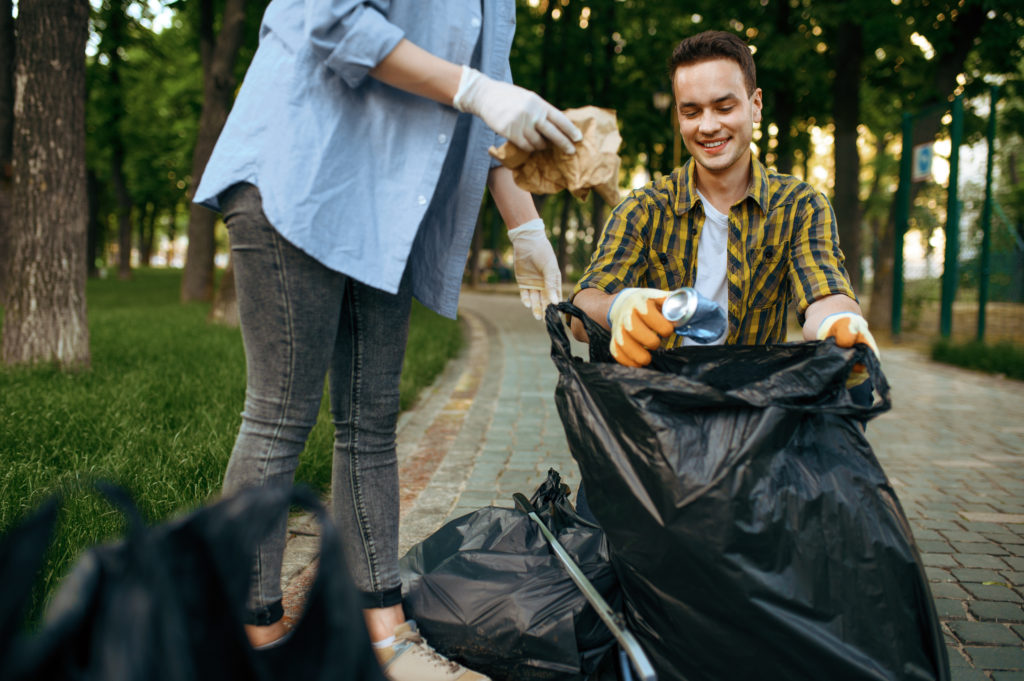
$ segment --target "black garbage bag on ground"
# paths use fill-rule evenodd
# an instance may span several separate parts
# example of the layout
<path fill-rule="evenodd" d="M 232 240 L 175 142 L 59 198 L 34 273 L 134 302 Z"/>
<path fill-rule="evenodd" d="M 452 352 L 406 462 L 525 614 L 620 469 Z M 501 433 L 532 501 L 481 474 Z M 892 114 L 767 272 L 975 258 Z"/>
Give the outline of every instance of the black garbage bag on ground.
<path fill-rule="evenodd" d="M 342 556 L 339 539 L 318 499 L 305 489 L 251 489 L 166 524 L 146 528 L 129 495 L 122 489 L 100 483 L 101 491 L 128 516 L 128 536 L 121 542 L 93 547 L 82 555 L 53 597 L 39 631 L 16 639 L 0 673 L 2 681 L 202 681 L 241 681 L 291 678 L 383 681 Z M 315 511 L 323 527 L 320 567 L 303 616 L 286 642 L 270 651 L 253 651 L 245 635 L 242 621 L 255 546 L 293 502 Z M 18 584 L 31 584 L 35 572 L 23 569 L 9 576 Z M 23 527 L 38 540 L 47 528 L 31 519 Z M 9 557 L 0 553 L 0 565 L 9 564 Z"/>
<path fill-rule="evenodd" d="M 534 681 L 583 679 L 594 672 L 615 641 L 529 517 L 514 509 L 486 507 L 449 522 L 411 550 L 400 560 L 406 616 L 414 618 L 429 643 L 443 654 L 497 680 Z M 576 514 L 556 470 L 549 470 L 547 481 L 540 486 L 531 499 L 542 519 L 606 600 L 615 606 L 618 592 L 602 531 Z"/>
<path fill-rule="evenodd" d="M 655 353 L 650 368 L 636 369 L 617 365 L 607 352 L 608 333 L 568 303 L 546 310 L 553 358 L 560 374 L 555 399 L 591 508 L 606 533 L 626 604 L 627 622 L 652 660 L 661 681 L 815 681 L 948 680 L 948 659 L 928 585 L 905 515 L 859 424 L 889 408 L 889 389 L 875 356 L 864 346 L 841 350 L 833 342 L 759 346 L 692 347 Z M 573 357 L 558 310 L 584 319 L 590 339 L 591 362 Z M 866 364 L 878 395 L 871 406 L 858 406 L 851 399 L 845 382 L 854 364 Z"/>

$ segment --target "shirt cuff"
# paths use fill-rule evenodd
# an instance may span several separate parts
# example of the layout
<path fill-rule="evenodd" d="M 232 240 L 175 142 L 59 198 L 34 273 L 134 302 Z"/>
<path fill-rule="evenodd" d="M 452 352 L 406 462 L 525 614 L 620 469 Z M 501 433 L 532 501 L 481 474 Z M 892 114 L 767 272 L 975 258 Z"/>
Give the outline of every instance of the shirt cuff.
<path fill-rule="evenodd" d="M 352 88 L 358 87 L 368 75 L 369 70 L 379 64 L 386 56 L 392 52 L 405 35 L 403 30 L 388 21 L 381 13 L 369 8 L 363 8 L 351 23 L 347 22 L 339 23 L 334 32 L 339 34 L 335 45 L 325 61 L 325 65 L 339 76 Z M 325 42 L 332 42 L 329 35 Z"/>
<path fill-rule="evenodd" d="M 593 273 L 590 275 L 586 276 L 577 283 L 567 301 L 572 303 L 575 297 L 584 289 L 591 288 L 610 294 L 614 294 L 627 287 L 625 283 L 619 279 L 603 273 Z"/>
<path fill-rule="evenodd" d="M 831 295 L 844 295 L 859 303 L 858 299 L 851 287 L 838 283 L 840 284 L 816 287 L 809 298 L 797 298 L 796 303 L 796 311 L 798 323 L 802 327 L 806 320 L 806 311 L 808 307 L 816 301 Z"/>

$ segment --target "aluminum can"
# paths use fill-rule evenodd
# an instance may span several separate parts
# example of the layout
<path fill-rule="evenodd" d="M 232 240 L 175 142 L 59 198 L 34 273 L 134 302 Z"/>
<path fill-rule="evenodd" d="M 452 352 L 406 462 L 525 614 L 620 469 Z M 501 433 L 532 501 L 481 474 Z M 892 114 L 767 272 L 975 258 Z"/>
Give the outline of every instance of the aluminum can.
<path fill-rule="evenodd" d="M 698 343 L 705 344 L 715 342 L 724 335 L 728 327 L 727 315 L 720 305 L 702 295 L 693 287 L 684 287 L 671 292 L 662 304 L 662 315 L 675 325 L 675 334 L 690 338 Z"/>

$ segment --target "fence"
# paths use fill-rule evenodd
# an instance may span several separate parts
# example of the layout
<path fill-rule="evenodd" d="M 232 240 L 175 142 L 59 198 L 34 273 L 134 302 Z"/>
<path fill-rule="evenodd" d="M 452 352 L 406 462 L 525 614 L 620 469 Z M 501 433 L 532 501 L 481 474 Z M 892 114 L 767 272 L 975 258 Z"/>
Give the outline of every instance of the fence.
<path fill-rule="evenodd" d="M 911 206 L 909 187 L 922 150 L 905 144 L 899 200 L 904 202 L 898 220 L 898 233 L 905 235 L 897 250 L 898 265 L 894 284 L 893 331 L 903 339 L 919 340 L 946 337 L 959 341 L 973 339 L 1024 344 L 1024 213 L 1021 209 L 1024 186 L 1018 181 L 1016 149 L 1021 143 L 1019 132 L 997 135 L 1001 103 L 997 86 L 989 92 L 987 137 L 977 144 L 962 145 L 963 101 L 959 96 L 950 107 L 948 185 L 919 191 Z M 904 139 L 910 140 L 915 116 L 904 116 Z M 937 198 L 945 198 L 945 211 L 936 210 Z M 917 248 L 906 248 L 917 238 Z"/>

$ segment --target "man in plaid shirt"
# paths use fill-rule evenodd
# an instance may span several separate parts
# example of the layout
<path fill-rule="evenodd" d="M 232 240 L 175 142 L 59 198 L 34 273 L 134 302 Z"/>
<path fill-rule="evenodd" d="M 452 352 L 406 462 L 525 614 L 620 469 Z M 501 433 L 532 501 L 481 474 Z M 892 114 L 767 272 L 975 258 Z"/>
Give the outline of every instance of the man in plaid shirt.
<path fill-rule="evenodd" d="M 785 341 L 787 304 L 794 297 L 806 340 L 834 337 L 841 347 L 863 342 L 878 352 L 844 269 L 833 210 L 825 197 L 800 179 L 769 170 L 751 155 L 752 126 L 762 118 L 762 98 L 750 49 L 742 40 L 726 32 L 708 31 L 683 40 L 674 50 L 670 67 L 681 137 L 692 158 L 671 174 L 634 191 L 612 212 L 593 259 L 571 298 L 576 305 L 612 331 L 611 353 L 624 366 L 643 366 L 651 361 L 649 350 L 693 342 L 674 334 L 674 326 L 661 315 L 661 303 L 674 288 L 693 287 L 728 311 L 729 331 L 720 342 L 735 344 L 765 344 Z M 581 322 L 572 320 L 575 337 L 587 341 Z"/>

